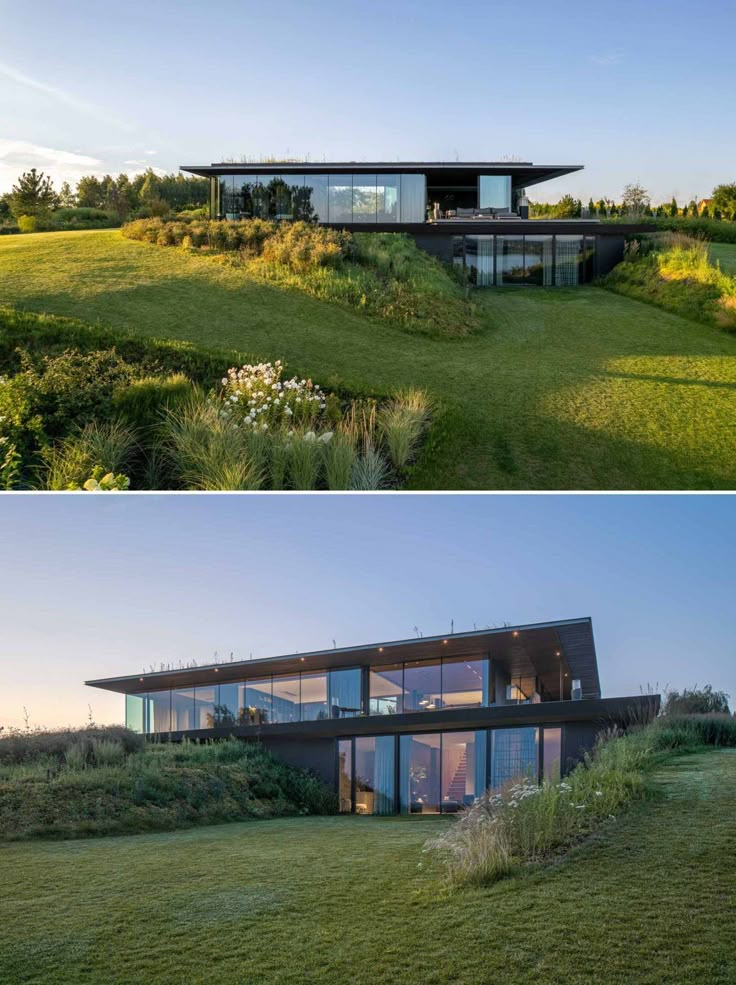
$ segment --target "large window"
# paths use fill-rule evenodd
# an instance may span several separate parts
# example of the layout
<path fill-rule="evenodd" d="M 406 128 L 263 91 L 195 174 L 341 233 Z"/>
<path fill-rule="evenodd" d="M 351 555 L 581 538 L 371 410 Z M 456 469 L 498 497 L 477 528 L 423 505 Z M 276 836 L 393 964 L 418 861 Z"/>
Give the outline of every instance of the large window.
<path fill-rule="evenodd" d="M 401 178 L 400 209 L 402 223 L 423 223 L 426 219 L 426 175 L 412 174 L 402 174 Z"/>
<path fill-rule="evenodd" d="M 560 728 L 547 728 L 546 726 L 543 730 L 543 770 L 544 778 L 547 782 L 554 783 L 560 781 L 561 771 L 561 740 L 562 732 Z"/>
<path fill-rule="evenodd" d="M 301 678 L 301 719 L 307 721 L 325 719 L 329 717 L 328 698 L 327 672 L 321 673 L 302 673 Z"/>
<path fill-rule="evenodd" d="M 422 735 L 400 735 L 400 806 L 402 813 L 438 813 L 440 809 L 440 754 L 441 736 L 438 732 Z"/>
<path fill-rule="evenodd" d="M 137 694 L 126 694 L 125 703 L 125 719 L 126 727 L 135 732 L 140 733 L 144 733 L 144 707 L 146 696 Z"/>
<path fill-rule="evenodd" d="M 199 686 L 194 689 L 194 714 L 195 728 L 200 729 L 212 728 L 217 724 L 216 717 L 216 706 L 218 699 L 218 685 L 211 685 L 209 686 Z"/>
<path fill-rule="evenodd" d="M 524 239 L 525 256 L 524 277 L 525 283 L 540 286 L 552 286 L 554 270 L 553 257 L 553 239 L 552 235 L 542 236 L 532 236 L 526 235 Z"/>
<path fill-rule="evenodd" d="M 216 724 L 223 726 L 234 726 L 243 723 L 244 695 L 243 697 L 244 684 L 239 683 L 220 684 L 218 704 L 216 708 Z"/>
<path fill-rule="evenodd" d="M 273 677 L 273 710 L 272 721 L 280 723 L 299 721 L 300 717 L 300 680 L 299 675 L 282 675 Z"/>
<path fill-rule="evenodd" d="M 504 285 L 524 284 L 524 249 L 523 236 L 496 236 L 496 260 L 497 282 Z"/>
<path fill-rule="evenodd" d="M 273 716 L 274 704 L 272 693 L 272 681 L 270 677 L 247 680 L 241 692 L 241 708 L 239 712 L 240 721 L 245 725 L 254 724 L 259 725 L 281 720 Z"/>
<path fill-rule="evenodd" d="M 510 781 L 524 778 L 537 779 L 538 769 L 538 728 L 521 727 L 517 728 L 492 730 L 491 785 L 492 789 L 498 789 Z"/>
<path fill-rule="evenodd" d="M 385 815 L 394 813 L 395 795 L 395 745 L 394 736 L 381 736 L 377 737 L 356 737 L 355 742 L 355 812 L 363 814 Z"/>
<path fill-rule="evenodd" d="M 471 283 L 479 287 L 487 287 L 495 285 L 494 244 L 495 236 L 489 235 L 465 236 L 465 262 L 470 274 Z"/>
<path fill-rule="evenodd" d="M 337 718 L 355 717 L 362 713 L 362 673 L 360 667 L 342 670 L 331 670 L 329 676 L 329 693 L 330 717 Z"/>
<path fill-rule="evenodd" d="M 576 286 L 581 280 L 581 270 L 584 266 L 585 257 L 583 252 L 584 238 L 579 236 L 560 235 L 556 237 L 556 286 Z"/>
<path fill-rule="evenodd" d="M 404 664 L 404 711 L 430 711 L 439 710 L 442 706 L 441 660 L 430 660 L 411 662 Z"/>
<path fill-rule="evenodd" d="M 443 708 L 464 707 L 481 707 L 488 704 L 489 688 L 489 663 L 487 659 L 458 658 L 445 658 L 442 663 L 442 704 Z"/>
<path fill-rule="evenodd" d="M 482 175 L 479 179 L 479 201 L 481 209 L 491 209 L 495 211 L 507 211 L 511 209 L 512 199 L 512 180 L 510 176 L 494 175 Z"/>
<path fill-rule="evenodd" d="M 487 732 L 482 730 L 475 731 L 442 733 L 440 805 L 443 812 L 452 813 L 464 806 L 471 805 L 485 790 L 487 786 Z"/>
<path fill-rule="evenodd" d="M 400 807 L 403 813 L 453 813 L 472 803 L 486 789 L 486 731 L 469 731 L 400 736 Z"/>
<path fill-rule="evenodd" d="M 395 664 L 387 666 L 371 668 L 369 678 L 369 711 L 370 715 L 393 714 L 401 713 L 403 709 L 403 664 Z"/>
<path fill-rule="evenodd" d="M 319 222 L 328 222 L 328 175 L 306 175 L 303 193 L 304 197 L 304 206 L 301 217 L 305 219 L 312 219 Z"/>
<path fill-rule="evenodd" d="M 350 813 L 353 809 L 352 782 L 353 771 L 352 766 L 352 743 L 350 739 L 338 741 L 338 760 L 339 782 L 338 786 L 339 802 L 339 809 L 341 813 Z"/>
<path fill-rule="evenodd" d="M 171 692 L 171 730 L 176 731 L 189 730 L 195 728 L 194 719 L 194 688 L 184 688 L 182 689 L 176 689 Z"/>
<path fill-rule="evenodd" d="M 573 286 L 593 280 L 596 274 L 596 238 L 565 235 L 541 235 L 509 236 L 488 234 L 459 236 L 453 237 L 453 263 L 467 267 L 470 282 L 480 287 L 499 285 Z"/>
<path fill-rule="evenodd" d="M 353 219 L 353 180 L 351 175 L 329 175 L 329 223 L 351 223 Z"/>
<path fill-rule="evenodd" d="M 400 175 L 382 175 L 378 174 L 376 182 L 376 189 L 377 209 L 376 218 L 378 223 L 399 222 L 399 199 Z"/>
<path fill-rule="evenodd" d="M 353 222 L 362 222 L 375 224 L 377 207 L 376 180 L 376 175 L 356 175 L 353 178 L 352 208 Z"/>

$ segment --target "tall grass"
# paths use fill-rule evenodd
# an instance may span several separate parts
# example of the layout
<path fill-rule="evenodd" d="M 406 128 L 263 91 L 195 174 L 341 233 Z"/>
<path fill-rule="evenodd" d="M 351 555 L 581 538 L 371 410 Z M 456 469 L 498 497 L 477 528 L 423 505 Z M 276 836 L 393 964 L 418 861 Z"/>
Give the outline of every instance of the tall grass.
<path fill-rule="evenodd" d="M 473 806 L 463 811 L 448 831 L 425 844 L 425 851 L 432 860 L 440 865 L 451 888 L 486 885 L 512 873 L 522 865 L 543 861 L 608 821 L 613 821 L 630 801 L 648 795 L 647 772 L 665 756 L 675 751 L 691 751 L 706 745 L 736 746 L 736 718 L 725 715 L 666 716 L 624 734 L 616 726 L 600 734 L 593 750 L 562 781 L 537 784 L 522 776 L 500 789 L 486 791 Z"/>
<path fill-rule="evenodd" d="M 324 466 L 326 483 L 329 490 L 337 491 L 348 490 L 350 486 L 352 473 L 357 457 L 357 451 L 355 445 L 355 435 L 348 430 L 342 429 L 335 432 L 332 438 L 325 447 L 324 454 Z"/>
<path fill-rule="evenodd" d="M 46 487 L 51 490 L 63 490 L 75 487 L 81 487 L 90 476 L 95 466 L 102 466 L 105 472 L 121 473 L 128 468 L 137 447 L 136 434 L 120 421 L 89 423 L 56 446 L 49 447 L 44 453 L 46 469 Z"/>
<path fill-rule="evenodd" d="M 378 427 L 386 447 L 391 462 L 396 469 L 403 470 L 414 456 L 429 419 L 429 404 L 426 396 L 422 391 L 413 390 L 399 393 L 396 398 L 388 402 L 378 413 Z"/>

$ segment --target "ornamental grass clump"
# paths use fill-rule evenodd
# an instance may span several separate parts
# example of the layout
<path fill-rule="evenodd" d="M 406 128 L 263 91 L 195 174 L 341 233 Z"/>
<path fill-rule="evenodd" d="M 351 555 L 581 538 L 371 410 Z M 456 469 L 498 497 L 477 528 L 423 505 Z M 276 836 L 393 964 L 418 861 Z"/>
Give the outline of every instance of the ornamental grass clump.
<path fill-rule="evenodd" d="M 401 393 L 382 408 L 378 415 L 378 426 L 392 464 L 396 469 L 403 470 L 414 456 L 429 419 L 429 408 L 426 395 L 419 391 L 414 390 Z"/>
<path fill-rule="evenodd" d="M 128 468 L 138 446 L 135 433 L 125 425 L 116 421 L 98 423 L 93 421 L 77 431 L 57 445 L 48 447 L 43 453 L 46 468 L 45 485 L 49 490 L 77 490 L 83 488 L 86 482 L 100 470 L 102 475 L 120 475 Z"/>

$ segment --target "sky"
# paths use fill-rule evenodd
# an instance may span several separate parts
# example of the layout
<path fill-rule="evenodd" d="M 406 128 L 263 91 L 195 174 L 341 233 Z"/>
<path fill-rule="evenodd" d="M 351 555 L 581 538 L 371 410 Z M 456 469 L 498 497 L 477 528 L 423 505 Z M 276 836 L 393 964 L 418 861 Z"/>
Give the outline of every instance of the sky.
<path fill-rule="evenodd" d="M 0 725 L 22 727 L 26 708 L 32 726 L 83 725 L 90 715 L 100 724 L 123 721 L 123 696 L 85 687 L 83 680 L 151 671 L 168 662 L 275 656 L 279 654 L 442 634 L 495 626 L 591 616 L 604 696 L 626 696 L 651 686 L 678 688 L 707 683 L 736 697 L 735 504 L 733 496 L 557 495 L 269 495 L 5 495 L 0 517 Z"/>
<path fill-rule="evenodd" d="M 704 198 L 717 183 L 736 181 L 736 65 L 732 41 L 736 33 L 736 3 L 716 0 L 699 9 L 689 0 L 584 0 L 471 3 L 467 0 L 376 0 L 369 5 L 348 0 L 283 0 L 276 4 L 243 0 L 129 0 L 124 4 L 102 4 L 97 0 L 38 0 L 34 3 L 0 0 L 0 192 L 9 190 L 18 174 L 32 165 L 73 184 L 84 173 L 135 173 L 150 166 L 169 173 L 182 165 L 269 155 L 331 160 L 499 160 L 509 156 L 544 164 L 585 164 L 585 172 L 552 181 L 538 197 L 552 202 L 564 194 L 619 198 L 624 184 L 639 180 L 657 200 Z"/>

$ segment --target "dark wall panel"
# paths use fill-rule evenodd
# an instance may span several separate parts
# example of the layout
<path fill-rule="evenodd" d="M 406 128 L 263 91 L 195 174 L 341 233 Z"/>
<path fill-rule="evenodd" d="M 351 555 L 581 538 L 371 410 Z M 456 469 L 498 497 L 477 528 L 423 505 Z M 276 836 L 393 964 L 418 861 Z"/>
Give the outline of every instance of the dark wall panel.
<path fill-rule="evenodd" d="M 600 723 L 592 722 L 579 722 L 565 724 L 563 732 L 563 748 L 562 752 L 563 764 L 563 773 L 566 773 L 581 761 L 585 752 L 592 750 L 596 737 L 604 726 Z"/>
<path fill-rule="evenodd" d="M 260 740 L 263 746 L 280 759 L 292 766 L 311 770 L 316 773 L 329 785 L 336 788 L 337 784 L 337 768 L 335 744 L 335 740 L 331 738 L 298 738 L 291 739 L 279 738 L 262 735 Z"/>
<path fill-rule="evenodd" d="M 597 272 L 598 276 L 603 276 L 612 270 L 617 264 L 623 260 L 624 254 L 624 236 L 597 236 Z"/>

